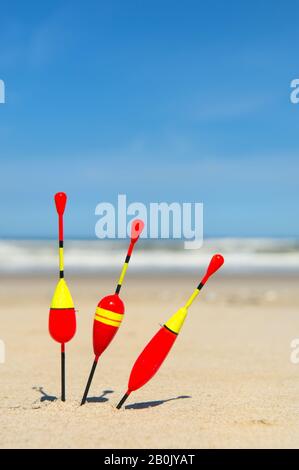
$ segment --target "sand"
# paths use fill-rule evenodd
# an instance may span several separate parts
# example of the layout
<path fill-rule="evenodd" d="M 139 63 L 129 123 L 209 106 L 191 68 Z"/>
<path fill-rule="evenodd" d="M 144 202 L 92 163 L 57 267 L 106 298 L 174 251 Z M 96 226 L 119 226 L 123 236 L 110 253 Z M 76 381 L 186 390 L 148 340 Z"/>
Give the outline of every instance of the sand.
<path fill-rule="evenodd" d="M 48 308 L 56 281 L 54 276 L 35 278 L 2 278 L 0 284 L 0 337 L 6 344 L 6 363 L 0 365 L 0 448 L 276 448 L 299 448 L 299 366 L 290 362 L 290 342 L 299 337 L 298 280 L 291 277 L 282 280 L 278 278 L 215 277 L 191 309 L 185 325 L 168 359 L 154 379 L 130 397 L 124 410 L 119 411 L 114 408 L 125 391 L 130 369 L 138 354 L 163 322 L 182 304 L 196 283 L 193 276 L 159 277 L 141 276 L 137 279 L 128 275 L 123 293 L 126 304 L 126 317 L 114 341 L 102 356 L 90 392 L 89 402 L 83 407 L 79 405 L 92 361 L 91 332 L 95 306 L 101 297 L 111 292 L 115 279 L 69 277 L 69 285 L 78 309 L 78 330 L 75 338 L 67 347 L 67 403 L 61 403 L 58 398 L 60 391 L 60 364 L 59 345 L 50 338 L 47 330 Z"/>

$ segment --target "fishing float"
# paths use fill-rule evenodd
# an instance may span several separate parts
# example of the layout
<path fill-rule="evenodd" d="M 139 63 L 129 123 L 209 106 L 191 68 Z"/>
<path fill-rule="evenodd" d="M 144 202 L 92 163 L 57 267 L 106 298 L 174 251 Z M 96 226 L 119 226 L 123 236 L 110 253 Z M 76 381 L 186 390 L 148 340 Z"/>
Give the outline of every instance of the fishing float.
<path fill-rule="evenodd" d="M 99 358 L 107 348 L 114 337 L 120 326 L 125 312 L 125 305 L 119 295 L 125 276 L 134 247 L 139 238 L 139 237 L 143 230 L 144 224 L 142 220 L 137 219 L 132 222 L 130 243 L 122 270 L 114 294 L 106 296 L 100 300 L 97 306 L 94 319 L 93 328 L 93 340 L 94 360 L 87 383 L 81 403 L 81 407 L 86 402 L 89 390 L 98 362 Z"/>
<path fill-rule="evenodd" d="M 58 231 L 59 253 L 59 279 L 51 303 L 49 315 L 49 333 L 54 340 L 61 344 L 61 400 L 65 401 L 66 397 L 65 392 L 65 344 L 71 340 L 75 334 L 76 330 L 76 317 L 75 310 L 71 294 L 64 278 L 64 237 L 63 218 L 67 200 L 67 195 L 63 192 L 58 192 L 54 197 L 58 218 Z"/>
<path fill-rule="evenodd" d="M 224 263 L 223 255 L 217 254 L 212 257 L 205 275 L 184 306 L 177 311 L 161 328 L 150 341 L 141 353 L 133 366 L 129 379 L 127 391 L 118 404 L 116 408 L 120 409 L 132 392 L 137 390 L 147 383 L 157 372 L 166 358 L 176 340 L 186 318 L 188 310 L 208 280 Z"/>

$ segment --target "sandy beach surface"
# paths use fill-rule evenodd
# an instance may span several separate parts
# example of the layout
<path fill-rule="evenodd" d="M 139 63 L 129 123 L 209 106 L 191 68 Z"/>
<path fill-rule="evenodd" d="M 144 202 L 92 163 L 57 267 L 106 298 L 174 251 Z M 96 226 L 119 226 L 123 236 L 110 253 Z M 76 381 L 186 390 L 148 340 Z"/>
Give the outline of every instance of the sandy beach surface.
<path fill-rule="evenodd" d="M 53 275 L 40 277 L 0 278 L 0 337 L 6 345 L 6 362 L 0 365 L 0 448 L 261 448 L 299 448 L 299 365 L 290 363 L 291 341 L 299 337 L 298 280 L 294 277 L 244 277 L 215 276 L 191 309 L 183 330 L 166 362 L 154 379 L 143 388 L 131 395 L 124 409 L 119 411 L 114 408 L 124 392 L 132 365 L 146 343 L 164 321 L 181 306 L 196 285 L 197 278 L 193 276 L 128 276 L 122 295 L 126 303 L 126 317 L 115 339 L 100 360 L 91 389 L 88 403 L 82 408 L 79 404 L 93 359 L 91 338 L 94 310 L 101 297 L 113 292 L 115 278 L 86 277 L 81 279 L 69 275 L 68 282 L 78 310 L 78 328 L 76 336 L 67 347 L 67 403 L 60 403 L 60 347 L 48 335 L 48 309 L 57 278 Z"/>

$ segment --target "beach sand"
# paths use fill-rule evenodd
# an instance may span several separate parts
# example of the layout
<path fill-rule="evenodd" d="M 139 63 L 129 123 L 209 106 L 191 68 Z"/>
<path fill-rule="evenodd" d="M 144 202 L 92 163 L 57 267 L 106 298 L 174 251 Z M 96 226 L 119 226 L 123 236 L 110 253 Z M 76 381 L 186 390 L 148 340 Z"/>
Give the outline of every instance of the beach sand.
<path fill-rule="evenodd" d="M 153 380 L 130 396 L 124 409 L 117 411 L 115 406 L 125 391 L 131 367 L 146 343 L 158 329 L 183 303 L 196 285 L 196 276 L 172 276 L 128 275 L 122 294 L 126 304 L 126 316 L 119 332 L 100 360 L 90 392 L 89 402 L 83 407 L 79 405 L 93 359 L 91 338 L 94 310 L 101 297 L 113 292 L 116 278 L 68 277 L 68 283 L 78 310 L 78 328 L 76 336 L 66 348 L 67 358 L 67 403 L 62 403 L 56 399 L 60 393 L 60 346 L 49 337 L 47 326 L 49 306 L 56 282 L 56 276 L 5 278 L 0 279 L 0 337 L 6 344 L 6 362 L 0 365 L 0 448 L 261 448 L 299 448 L 299 365 L 290 363 L 291 341 L 299 336 L 299 292 L 297 278 L 261 277 L 223 277 L 219 274 L 213 278 L 192 307 L 183 329 L 167 360 Z"/>

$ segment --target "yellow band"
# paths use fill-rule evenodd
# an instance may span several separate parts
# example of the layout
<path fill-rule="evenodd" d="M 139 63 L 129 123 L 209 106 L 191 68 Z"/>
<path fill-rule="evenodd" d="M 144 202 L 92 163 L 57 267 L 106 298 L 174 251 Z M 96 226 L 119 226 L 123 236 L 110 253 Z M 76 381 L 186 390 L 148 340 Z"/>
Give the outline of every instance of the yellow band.
<path fill-rule="evenodd" d="M 123 317 L 123 314 L 121 314 L 114 312 L 98 307 L 97 307 L 96 311 L 96 315 L 101 316 L 103 316 L 109 319 L 118 321 L 122 321 Z"/>
<path fill-rule="evenodd" d="M 118 283 L 118 285 L 122 285 L 122 283 L 124 279 L 128 266 L 128 263 L 124 263 L 120 277 Z"/>
<path fill-rule="evenodd" d="M 95 320 L 103 323 L 109 325 L 116 327 L 119 327 L 122 321 L 123 317 L 123 315 L 121 314 L 97 307 L 95 315 Z"/>
<path fill-rule="evenodd" d="M 64 255 L 63 248 L 59 248 L 59 267 L 60 271 L 63 271 L 64 269 Z"/>
<path fill-rule="evenodd" d="M 95 320 L 105 324 L 110 325 L 115 327 L 119 327 L 121 323 L 122 322 L 110 320 L 106 318 L 95 315 Z"/>

